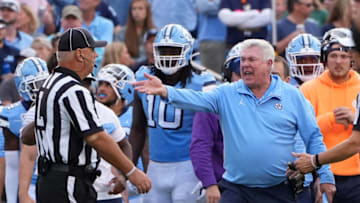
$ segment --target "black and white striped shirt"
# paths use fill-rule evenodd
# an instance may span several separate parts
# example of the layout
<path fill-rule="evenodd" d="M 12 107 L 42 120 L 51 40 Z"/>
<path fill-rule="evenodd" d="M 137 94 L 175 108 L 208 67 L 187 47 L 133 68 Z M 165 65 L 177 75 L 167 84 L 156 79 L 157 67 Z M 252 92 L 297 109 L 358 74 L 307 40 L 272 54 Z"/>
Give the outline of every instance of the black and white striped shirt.
<path fill-rule="evenodd" d="M 35 122 L 37 145 L 40 155 L 45 157 L 53 163 L 60 163 L 75 166 L 81 166 L 98 162 L 98 157 L 96 151 L 84 142 L 84 137 L 103 130 L 102 126 L 94 105 L 94 98 L 88 90 L 80 84 L 81 80 L 77 74 L 69 69 L 59 67 L 47 79 L 40 90 L 36 102 Z"/>

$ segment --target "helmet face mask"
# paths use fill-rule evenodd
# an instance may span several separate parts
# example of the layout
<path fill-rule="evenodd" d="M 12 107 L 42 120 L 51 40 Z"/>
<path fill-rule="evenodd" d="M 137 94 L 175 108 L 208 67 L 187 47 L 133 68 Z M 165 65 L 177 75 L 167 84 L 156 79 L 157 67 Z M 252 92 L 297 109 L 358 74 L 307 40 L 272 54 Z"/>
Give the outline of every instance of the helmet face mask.
<path fill-rule="evenodd" d="M 35 101 L 37 93 L 40 89 L 42 85 L 45 81 L 49 75 L 47 67 L 45 61 L 39 58 L 35 57 L 31 57 L 27 59 L 26 59 L 20 64 L 17 66 L 14 79 L 19 93 L 24 100 L 27 101 Z"/>
<path fill-rule="evenodd" d="M 300 34 L 291 41 L 286 49 L 286 58 L 290 68 L 291 76 L 299 79 L 303 82 L 307 81 L 311 79 L 315 78 L 321 74 L 324 70 L 323 64 L 320 61 L 320 45 L 321 47 L 320 41 L 313 36 L 309 34 Z"/>
<path fill-rule="evenodd" d="M 116 104 L 119 100 L 124 99 L 126 103 L 126 104 L 130 104 L 133 100 L 133 94 L 134 90 L 132 85 L 131 83 L 135 81 L 135 77 L 134 74 L 131 69 L 124 65 L 118 64 L 109 64 L 102 68 L 101 68 L 97 76 L 96 81 L 98 87 L 100 82 L 107 82 L 113 89 L 117 97 L 117 99 Z"/>
<path fill-rule="evenodd" d="M 167 75 L 171 75 L 175 73 L 180 69 L 188 65 L 191 58 L 192 53 L 193 49 L 193 38 L 187 30 L 181 26 L 176 24 L 169 24 L 160 30 L 156 36 L 153 47 L 154 53 L 155 67 Z"/>

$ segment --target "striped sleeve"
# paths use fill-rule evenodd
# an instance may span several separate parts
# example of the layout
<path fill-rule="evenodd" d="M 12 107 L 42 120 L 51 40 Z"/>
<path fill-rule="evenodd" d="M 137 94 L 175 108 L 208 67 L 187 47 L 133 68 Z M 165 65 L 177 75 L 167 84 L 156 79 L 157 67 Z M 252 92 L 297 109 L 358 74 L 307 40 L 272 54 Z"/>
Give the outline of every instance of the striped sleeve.
<path fill-rule="evenodd" d="M 360 109 L 359 109 L 360 107 L 359 94 L 357 95 L 356 108 L 356 112 L 354 121 L 353 126 L 354 124 L 353 129 L 353 130 L 360 131 L 360 124 L 359 113 Z"/>
<path fill-rule="evenodd" d="M 84 137 L 95 133 L 103 130 L 99 117 L 96 110 L 93 97 L 90 92 L 86 89 L 78 86 L 73 86 L 75 87 L 70 88 L 65 95 L 62 100 L 65 108 L 69 116 L 72 123 L 79 135 Z"/>

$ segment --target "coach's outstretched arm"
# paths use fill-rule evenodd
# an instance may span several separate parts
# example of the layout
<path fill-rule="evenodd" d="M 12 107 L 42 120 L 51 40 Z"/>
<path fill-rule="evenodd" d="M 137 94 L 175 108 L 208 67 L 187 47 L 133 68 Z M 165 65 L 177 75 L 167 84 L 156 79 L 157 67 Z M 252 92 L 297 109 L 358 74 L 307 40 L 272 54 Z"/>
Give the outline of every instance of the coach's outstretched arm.
<path fill-rule="evenodd" d="M 147 193 L 151 188 L 151 182 L 149 178 L 140 170 L 135 167 L 131 160 L 126 157 L 119 147 L 108 134 L 101 130 L 100 132 L 90 135 L 85 138 L 85 141 L 90 145 L 96 149 L 100 156 L 110 163 L 128 177 L 131 183 L 135 185 L 139 193 Z"/>

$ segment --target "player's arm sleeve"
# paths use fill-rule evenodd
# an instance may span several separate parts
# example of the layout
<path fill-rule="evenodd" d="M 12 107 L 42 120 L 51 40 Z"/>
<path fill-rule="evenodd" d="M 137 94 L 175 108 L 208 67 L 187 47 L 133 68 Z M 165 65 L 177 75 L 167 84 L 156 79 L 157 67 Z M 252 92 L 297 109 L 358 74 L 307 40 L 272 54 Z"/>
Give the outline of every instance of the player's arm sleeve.
<path fill-rule="evenodd" d="M 192 89 L 178 89 L 171 86 L 166 86 L 168 94 L 168 96 L 167 101 L 177 107 L 184 109 L 196 111 L 218 113 L 219 111 L 219 98 L 221 95 L 221 87 L 218 87 L 213 90 L 205 92 L 190 90 Z"/>
<path fill-rule="evenodd" d="M 115 129 L 113 137 L 116 142 L 120 142 L 122 140 L 126 138 L 126 136 L 125 132 L 122 127 L 120 123 L 120 121 L 116 116 L 114 117 L 113 118 L 115 126 Z"/>
<path fill-rule="evenodd" d="M 202 183 L 205 188 L 211 185 L 217 184 L 217 181 L 215 175 L 214 167 L 212 163 L 212 157 L 214 142 L 214 137 L 219 135 L 215 134 L 218 133 L 217 129 L 219 125 L 215 115 L 209 113 L 197 112 L 194 117 L 193 122 L 193 126 L 191 143 L 190 148 L 190 155 L 191 159 L 194 169 L 195 173 L 198 178 Z"/>

